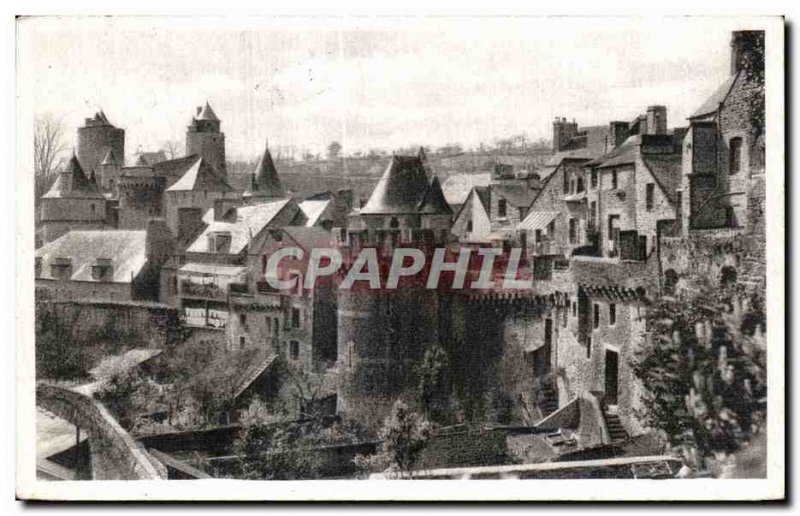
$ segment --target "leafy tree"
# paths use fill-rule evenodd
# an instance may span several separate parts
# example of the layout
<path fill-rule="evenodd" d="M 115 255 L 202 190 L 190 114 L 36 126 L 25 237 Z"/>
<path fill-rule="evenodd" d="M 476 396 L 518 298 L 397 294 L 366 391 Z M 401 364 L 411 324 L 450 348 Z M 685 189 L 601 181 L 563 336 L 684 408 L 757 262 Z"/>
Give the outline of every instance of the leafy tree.
<path fill-rule="evenodd" d="M 355 459 L 356 465 L 363 471 L 374 469 L 388 469 L 399 472 L 401 476 L 409 477 L 424 450 L 431 435 L 432 426 L 423 416 L 415 412 L 403 400 L 397 400 L 379 433 L 379 438 L 382 442 L 379 452 L 369 457 L 359 455 Z"/>
<path fill-rule="evenodd" d="M 416 368 L 416 377 L 418 378 L 417 393 L 422 408 L 427 416 L 439 419 L 447 415 L 448 382 L 449 360 L 447 354 L 440 344 L 436 344 L 426 350 L 420 363 Z"/>
<path fill-rule="evenodd" d="M 62 315 L 45 302 L 36 302 L 36 340 L 35 344 L 36 366 L 36 377 L 56 380 L 68 380 L 81 379 L 87 377 L 90 366 L 85 346 L 75 338 L 75 332 L 81 311 L 77 310 L 73 318 L 68 320 Z"/>
<path fill-rule="evenodd" d="M 327 150 L 328 156 L 330 159 L 334 159 L 338 158 L 342 148 L 342 146 L 338 141 L 333 141 L 328 145 Z"/>
<path fill-rule="evenodd" d="M 633 366 L 635 374 L 647 387 L 642 418 L 646 426 L 662 431 L 670 444 L 685 460 L 687 467 L 695 471 L 712 471 L 761 431 L 765 422 L 766 404 L 766 344 L 763 331 L 765 318 L 762 300 L 754 297 L 748 299 L 729 289 L 713 291 L 700 291 L 682 299 L 664 298 L 648 311 L 647 326 L 653 337 L 642 349 Z"/>

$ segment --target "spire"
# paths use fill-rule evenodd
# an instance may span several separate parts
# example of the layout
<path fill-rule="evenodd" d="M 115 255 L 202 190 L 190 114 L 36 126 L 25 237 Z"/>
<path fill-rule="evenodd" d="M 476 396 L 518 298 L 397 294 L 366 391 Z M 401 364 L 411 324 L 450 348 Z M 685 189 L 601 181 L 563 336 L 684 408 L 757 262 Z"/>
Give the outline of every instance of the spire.
<path fill-rule="evenodd" d="M 90 177 L 87 177 L 73 149 L 73 155 L 45 197 L 67 197 L 90 198 L 103 198 L 92 173 Z"/>
<path fill-rule="evenodd" d="M 196 118 L 198 120 L 215 121 L 219 122 L 220 121 L 212 109 L 207 100 L 205 105 L 199 113 Z"/>
<path fill-rule="evenodd" d="M 257 165 L 253 180 L 252 195 L 260 197 L 284 197 L 285 193 L 279 178 L 275 165 L 268 147 L 266 146 L 263 154 Z"/>

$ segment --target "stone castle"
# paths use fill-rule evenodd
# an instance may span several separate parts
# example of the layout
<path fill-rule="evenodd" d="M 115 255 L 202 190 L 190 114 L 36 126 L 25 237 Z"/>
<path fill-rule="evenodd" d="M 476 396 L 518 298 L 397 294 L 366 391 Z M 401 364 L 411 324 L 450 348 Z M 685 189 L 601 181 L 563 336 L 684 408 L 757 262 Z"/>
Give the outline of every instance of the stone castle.
<path fill-rule="evenodd" d="M 443 349 L 448 367 L 436 400 L 454 423 L 471 420 L 575 429 L 582 446 L 608 444 L 645 431 L 635 417 L 643 387 L 634 377 L 629 364 L 636 350 L 649 336 L 643 317 L 653 299 L 690 290 L 701 278 L 714 284 L 738 283 L 751 292 L 765 292 L 764 219 L 764 137 L 750 114 L 754 95 L 764 94 L 742 66 L 750 33 L 733 33 L 731 75 L 689 119 L 686 127 L 669 127 L 667 106 L 653 104 L 633 119 L 584 128 L 559 116 L 553 123 L 553 154 L 542 169 L 521 171 L 498 163 L 487 185 L 473 187 L 463 203 L 451 206 L 424 155 L 391 157 L 369 200 L 357 209 L 348 191 L 327 192 L 301 200 L 286 195 L 268 148 L 251 174 L 250 189 L 241 192 L 228 184 L 221 122 L 208 104 L 197 110 L 186 133 L 186 157 L 150 163 L 141 158 L 128 167 L 124 163 L 124 131 L 113 126 L 102 111 L 80 128 L 78 150 L 42 201 L 42 246 L 37 252 L 37 292 L 63 297 L 88 297 L 86 282 L 128 281 L 118 298 L 136 299 L 144 289 L 132 287 L 139 279 L 71 274 L 137 259 L 158 268 L 157 286 L 148 291 L 151 300 L 179 308 L 191 339 L 230 350 L 257 346 L 264 354 L 237 396 L 273 396 L 262 388 L 277 358 L 324 374 L 329 410 L 378 424 L 394 401 L 416 388 L 418 366 L 432 347 Z M 432 257 L 436 249 L 449 249 L 448 260 L 456 261 L 459 249 L 524 249 L 520 267 L 532 278 L 529 291 L 430 290 L 412 283 L 385 290 L 339 289 L 336 281 L 290 291 L 272 289 L 264 277 L 269 256 L 284 246 L 340 248 L 349 266 L 362 249 L 371 248 L 385 263 L 396 248 L 413 247 Z M 79 252 L 92 237 L 142 231 L 142 236 Z M 147 237 L 150 250 L 137 254 L 129 249 Z M 303 280 L 304 268 L 290 268 L 281 274 Z"/>

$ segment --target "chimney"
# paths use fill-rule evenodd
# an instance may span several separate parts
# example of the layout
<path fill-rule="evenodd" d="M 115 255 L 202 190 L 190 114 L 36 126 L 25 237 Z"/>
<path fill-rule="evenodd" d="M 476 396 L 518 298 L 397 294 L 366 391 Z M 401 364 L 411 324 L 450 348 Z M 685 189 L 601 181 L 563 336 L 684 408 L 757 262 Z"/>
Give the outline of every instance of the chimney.
<path fill-rule="evenodd" d="M 567 144 L 578 132 L 578 125 L 575 121 L 568 123 L 566 117 L 557 117 L 553 123 L 553 135 L 552 148 L 553 152 L 559 152 L 564 149 Z"/>
<path fill-rule="evenodd" d="M 611 121 L 609 127 L 609 138 L 607 151 L 609 151 L 620 146 L 627 139 L 630 127 L 629 122 L 617 121 Z"/>
<path fill-rule="evenodd" d="M 730 72 L 733 76 L 742 70 L 744 65 L 748 60 L 755 64 L 761 64 L 763 67 L 764 39 L 764 31 L 733 31 L 731 35 L 731 63 Z"/>
<path fill-rule="evenodd" d="M 666 106 L 658 105 L 647 106 L 646 123 L 646 129 L 644 134 L 657 135 L 662 135 L 667 133 L 667 111 Z"/>

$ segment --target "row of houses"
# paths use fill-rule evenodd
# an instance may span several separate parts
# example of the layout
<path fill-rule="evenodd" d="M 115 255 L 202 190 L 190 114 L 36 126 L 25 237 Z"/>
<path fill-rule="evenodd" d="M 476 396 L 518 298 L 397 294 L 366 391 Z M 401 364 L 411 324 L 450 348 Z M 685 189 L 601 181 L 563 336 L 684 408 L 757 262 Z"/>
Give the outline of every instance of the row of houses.
<path fill-rule="evenodd" d="M 42 202 L 45 243 L 37 251 L 37 295 L 53 298 L 75 297 L 122 301 L 146 296 L 179 310 L 192 339 L 227 350 L 255 347 L 303 368 L 322 370 L 335 411 L 377 425 L 394 401 L 415 386 L 418 365 L 433 346 L 441 348 L 448 357 L 449 371 L 436 397 L 454 419 L 486 420 L 497 403 L 508 407 L 501 419 L 506 423 L 575 425 L 596 418 L 601 431 L 584 434 L 582 446 L 606 443 L 645 431 L 634 417 L 643 388 L 633 377 L 630 358 L 648 335 L 643 316 L 655 297 L 688 289 L 698 276 L 714 282 L 736 282 L 764 291 L 763 223 L 764 141 L 749 112 L 757 87 L 742 66 L 754 34 L 739 31 L 733 34 L 731 76 L 689 119 L 686 127 L 669 127 L 666 106 L 654 105 L 632 120 L 584 128 L 559 116 L 553 123 L 553 155 L 542 169 L 498 164 L 491 173 L 458 178 L 443 187 L 423 156 L 392 156 L 369 199 L 357 208 L 348 192 L 325 193 L 301 200 L 285 194 L 267 148 L 253 173 L 251 189 L 240 193 L 227 185 L 224 168 L 224 137 L 210 105 L 199 110 L 187 133 L 187 157 L 104 172 L 119 151 L 111 144 L 99 164 L 78 154 Z M 295 290 L 275 290 L 265 278 L 268 257 L 287 245 L 304 249 L 338 246 L 348 268 L 363 249 L 374 248 L 381 257 L 399 247 L 415 246 L 431 257 L 436 248 L 523 248 L 521 268 L 527 271 L 531 288 L 524 292 L 435 290 L 412 286 L 380 290 L 339 288 L 339 277 L 303 289 L 304 264 L 289 262 L 278 274 L 300 279 Z M 93 122 L 107 128 L 105 114 Z"/>

